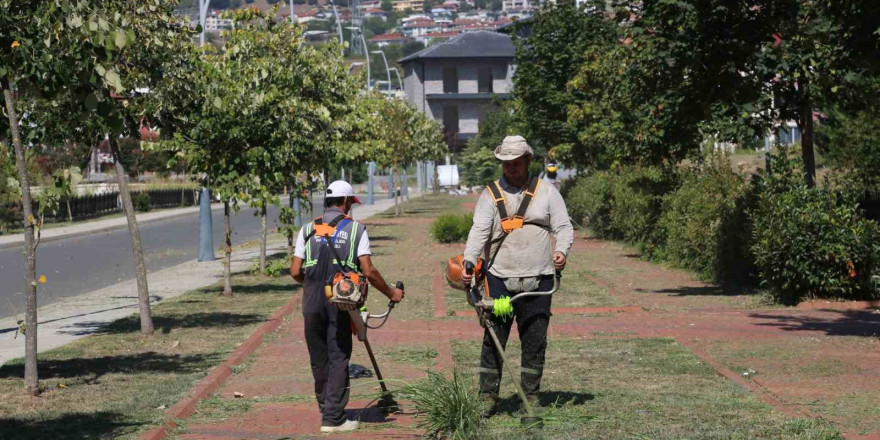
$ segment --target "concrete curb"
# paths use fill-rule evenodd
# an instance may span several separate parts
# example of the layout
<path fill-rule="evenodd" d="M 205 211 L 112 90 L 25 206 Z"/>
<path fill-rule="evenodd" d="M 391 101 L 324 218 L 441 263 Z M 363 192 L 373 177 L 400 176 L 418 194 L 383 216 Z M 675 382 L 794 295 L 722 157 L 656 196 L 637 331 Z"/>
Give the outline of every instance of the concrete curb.
<path fill-rule="evenodd" d="M 232 374 L 232 367 L 241 363 L 261 346 L 264 336 L 277 330 L 282 323 L 284 318 L 292 314 L 301 301 L 302 290 L 295 295 L 256 330 L 225 360 L 214 369 L 211 373 L 196 384 L 189 396 L 176 404 L 166 412 L 166 421 L 164 425 L 149 430 L 140 436 L 142 440 L 163 440 L 168 436 L 169 432 L 178 426 L 175 421 L 188 418 L 194 411 L 197 404 L 219 388 Z"/>
<path fill-rule="evenodd" d="M 101 222 L 111 223 L 109 221 L 118 219 L 95 220 L 87 221 L 78 225 L 73 225 L 70 227 L 83 226 L 91 226 L 90 223 L 94 225 L 93 227 L 47 236 L 43 235 L 40 240 L 40 244 L 56 241 L 73 237 L 82 237 L 104 232 L 128 228 L 128 224 L 126 219 L 122 216 L 122 222 L 118 224 L 101 224 Z M 152 217 L 144 219 L 137 219 L 138 227 L 160 221 L 178 218 L 198 212 L 197 205 L 194 212 L 193 207 L 181 208 L 176 208 L 174 213 L 170 210 L 166 215 Z M 23 237 L 14 241 L 4 242 L 0 242 L 0 249 L 20 247 L 25 243 Z M 212 211 L 224 209 L 222 205 L 218 206 L 212 206 Z M 54 232 L 51 229 L 43 232 Z M 180 213 L 175 211 L 179 209 Z"/>

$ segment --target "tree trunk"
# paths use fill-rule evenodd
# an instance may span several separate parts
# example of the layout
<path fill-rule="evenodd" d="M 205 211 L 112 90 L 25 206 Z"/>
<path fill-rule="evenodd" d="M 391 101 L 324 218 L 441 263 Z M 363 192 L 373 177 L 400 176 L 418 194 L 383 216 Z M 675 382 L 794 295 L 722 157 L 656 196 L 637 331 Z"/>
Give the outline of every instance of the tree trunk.
<path fill-rule="evenodd" d="M 401 214 L 405 213 L 405 207 L 404 203 L 406 200 L 404 197 L 404 185 L 406 185 L 406 173 L 404 169 L 404 172 L 398 177 L 399 181 L 400 193 L 401 204 L 400 209 Z"/>
<path fill-rule="evenodd" d="M 16 165 L 21 191 L 25 230 L 24 229 L 26 266 L 25 277 L 27 286 L 25 323 L 26 327 L 25 342 L 25 364 L 24 385 L 27 393 L 35 395 L 39 393 L 39 389 L 37 365 L 37 332 L 38 328 L 37 315 L 36 244 L 35 234 L 36 220 L 34 216 L 29 181 L 26 169 L 25 154 L 18 127 L 18 119 L 15 109 L 13 92 L 4 86 L 3 90 L 16 160 Z"/>
<path fill-rule="evenodd" d="M 811 100 L 810 88 L 809 84 L 803 84 L 803 98 L 801 106 L 800 126 L 802 137 L 801 141 L 802 157 L 804 163 L 805 179 L 807 186 L 811 188 L 815 186 L 816 172 L 813 136 L 813 108 Z"/>
<path fill-rule="evenodd" d="M 72 212 L 70 202 L 70 197 L 69 195 L 66 199 L 66 204 L 68 215 L 68 222 L 71 222 L 72 224 Z"/>
<path fill-rule="evenodd" d="M 125 169 L 121 161 L 121 154 L 118 144 L 118 139 L 115 134 L 110 136 L 109 142 L 114 159 L 120 197 L 122 201 L 124 211 L 127 221 L 132 243 L 132 249 L 134 256 L 140 316 L 141 334 L 146 336 L 154 333 L 154 327 L 151 312 L 149 292 L 148 288 L 146 266 L 142 248 L 142 244 L 130 193 L 128 187 Z"/>
<path fill-rule="evenodd" d="M 288 259 L 292 259 L 294 251 L 293 233 L 289 229 L 290 225 L 286 225 L 288 226 L 286 234 L 287 242 L 287 255 Z M 293 209 L 294 207 L 295 196 L 293 187 L 289 195 L 289 200 L 290 208 Z M 299 216 L 299 214 L 295 212 L 295 216 Z"/>
<path fill-rule="evenodd" d="M 232 229 L 231 231 L 230 209 L 228 201 L 224 201 L 225 244 L 224 269 L 224 285 L 223 296 L 231 296 L 233 295 L 231 283 L 231 255 L 232 251 L 231 242 L 231 237 Z"/>
<path fill-rule="evenodd" d="M 400 207 L 398 197 L 399 199 L 399 194 L 395 186 L 393 178 L 392 177 L 391 185 L 391 189 L 393 192 L 394 201 L 395 205 L 395 217 L 399 217 L 400 215 Z"/>
<path fill-rule="evenodd" d="M 261 276 L 265 276 L 266 272 L 266 263 L 267 231 L 266 206 L 266 202 L 264 199 L 263 204 L 260 212 L 261 222 L 260 250 L 260 272 Z"/>

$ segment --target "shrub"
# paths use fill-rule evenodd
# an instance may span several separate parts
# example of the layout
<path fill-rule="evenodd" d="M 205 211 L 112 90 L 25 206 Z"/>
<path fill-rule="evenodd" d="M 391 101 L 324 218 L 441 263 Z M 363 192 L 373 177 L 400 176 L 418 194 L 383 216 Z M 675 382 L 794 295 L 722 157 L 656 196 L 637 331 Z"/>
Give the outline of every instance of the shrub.
<path fill-rule="evenodd" d="M 750 212 L 754 224 L 751 249 L 760 278 L 769 287 L 780 302 L 791 304 L 806 298 L 831 297 L 854 299 L 875 296 L 871 283 L 875 245 L 880 237 L 877 225 L 860 217 L 856 201 L 824 188 L 809 188 L 802 183 L 799 160 L 788 160 L 784 155 L 773 158 L 772 167 L 774 174 L 759 182 L 755 209 Z"/>
<path fill-rule="evenodd" d="M 664 196 L 675 187 L 676 179 L 674 173 L 657 167 L 625 166 L 612 172 L 598 171 L 580 179 L 568 193 L 568 197 L 566 201 L 570 216 L 577 222 L 583 222 L 598 237 L 612 239 L 622 239 L 639 246 L 641 250 L 649 256 L 656 256 L 663 243 L 662 231 L 655 227 L 662 211 Z"/>
<path fill-rule="evenodd" d="M 149 212 L 151 209 L 151 200 L 149 194 L 146 192 L 137 192 L 135 193 L 131 193 L 131 198 L 133 206 L 136 211 L 143 212 Z"/>
<path fill-rule="evenodd" d="M 433 238 L 442 243 L 448 243 L 461 242 L 465 241 L 473 223 L 473 215 L 469 213 L 461 215 L 450 214 L 439 217 L 431 224 L 430 231 Z"/>
<path fill-rule="evenodd" d="M 577 223 L 590 228 L 593 234 L 599 237 L 612 239 L 619 238 L 611 226 L 612 192 L 612 177 L 608 171 L 599 171 L 577 179 L 567 191 L 566 202 L 570 217 Z"/>
<path fill-rule="evenodd" d="M 749 227 L 746 211 L 750 198 L 750 188 L 744 177 L 732 169 L 727 155 L 712 155 L 700 166 L 685 170 L 681 177 L 681 187 L 666 196 L 663 212 L 658 224 L 665 237 L 665 256 L 671 263 L 698 272 L 704 279 L 718 282 L 746 280 L 752 271 L 751 258 L 748 247 Z"/>
<path fill-rule="evenodd" d="M 266 268 L 266 276 L 271 277 L 277 277 L 290 274 L 291 258 L 285 254 L 281 254 L 267 257 Z M 260 271 L 259 262 L 259 258 L 252 259 L 251 274 L 254 275 L 259 275 Z"/>
<path fill-rule="evenodd" d="M 612 230 L 626 241 L 639 246 L 641 252 L 650 257 L 660 257 L 657 252 L 662 250 L 664 239 L 661 229 L 656 228 L 656 224 L 662 212 L 664 196 L 673 190 L 676 184 L 676 177 L 673 172 L 659 167 L 631 166 L 619 169 L 612 185 L 612 205 L 610 218 Z"/>

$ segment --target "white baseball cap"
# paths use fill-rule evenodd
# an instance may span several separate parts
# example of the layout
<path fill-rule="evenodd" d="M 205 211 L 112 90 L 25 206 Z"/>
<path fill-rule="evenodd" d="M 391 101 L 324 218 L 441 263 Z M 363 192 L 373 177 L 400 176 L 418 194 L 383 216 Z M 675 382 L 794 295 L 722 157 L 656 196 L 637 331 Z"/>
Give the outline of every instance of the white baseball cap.
<path fill-rule="evenodd" d="M 327 188 L 326 193 L 326 197 L 351 197 L 354 203 L 361 203 L 360 201 L 354 193 L 352 186 L 347 182 L 342 180 L 338 180 L 331 183 Z"/>

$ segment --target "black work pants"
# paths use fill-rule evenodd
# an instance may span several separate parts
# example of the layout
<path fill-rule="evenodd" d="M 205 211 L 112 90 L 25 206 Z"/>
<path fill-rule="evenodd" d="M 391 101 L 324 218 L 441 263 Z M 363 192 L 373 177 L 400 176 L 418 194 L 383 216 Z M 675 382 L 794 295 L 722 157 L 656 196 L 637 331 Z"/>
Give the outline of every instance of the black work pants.
<path fill-rule="evenodd" d="M 346 421 L 345 409 L 350 395 L 348 368 L 352 350 L 352 337 L 349 313 L 344 311 L 339 311 L 325 300 L 320 307 L 311 308 L 310 312 L 303 312 L 305 337 L 310 357 L 311 368 L 315 384 L 315 394 L 322 416 L 322 426 L 338 426 Z"/>
<path fill-rule="evenodd" d="M 490 321 L 502 347 L 506 347 L 513 321 L 515 318 L 522 346 L 521 363 L 521 384 L 525 393 L 530 396 L 536 396 L 540 389 L 547 343 L 547 332 L 550 316 L 551 296 L 537 296 L 524 298 L 513 303 L 514 316 L 504 319 L 493 316 Z M 487 329 L 482 343 L 480 374 L 480 392 L 483 396 L 497 398 L 502 376 L 503 362 Z M 516 295 L 507 291 L 503 279 L 487 274 L 489 295 L 494 298 Z M 549 291 L 553 286 L 552 276 L 541 277 L 538 291 Z"/>

